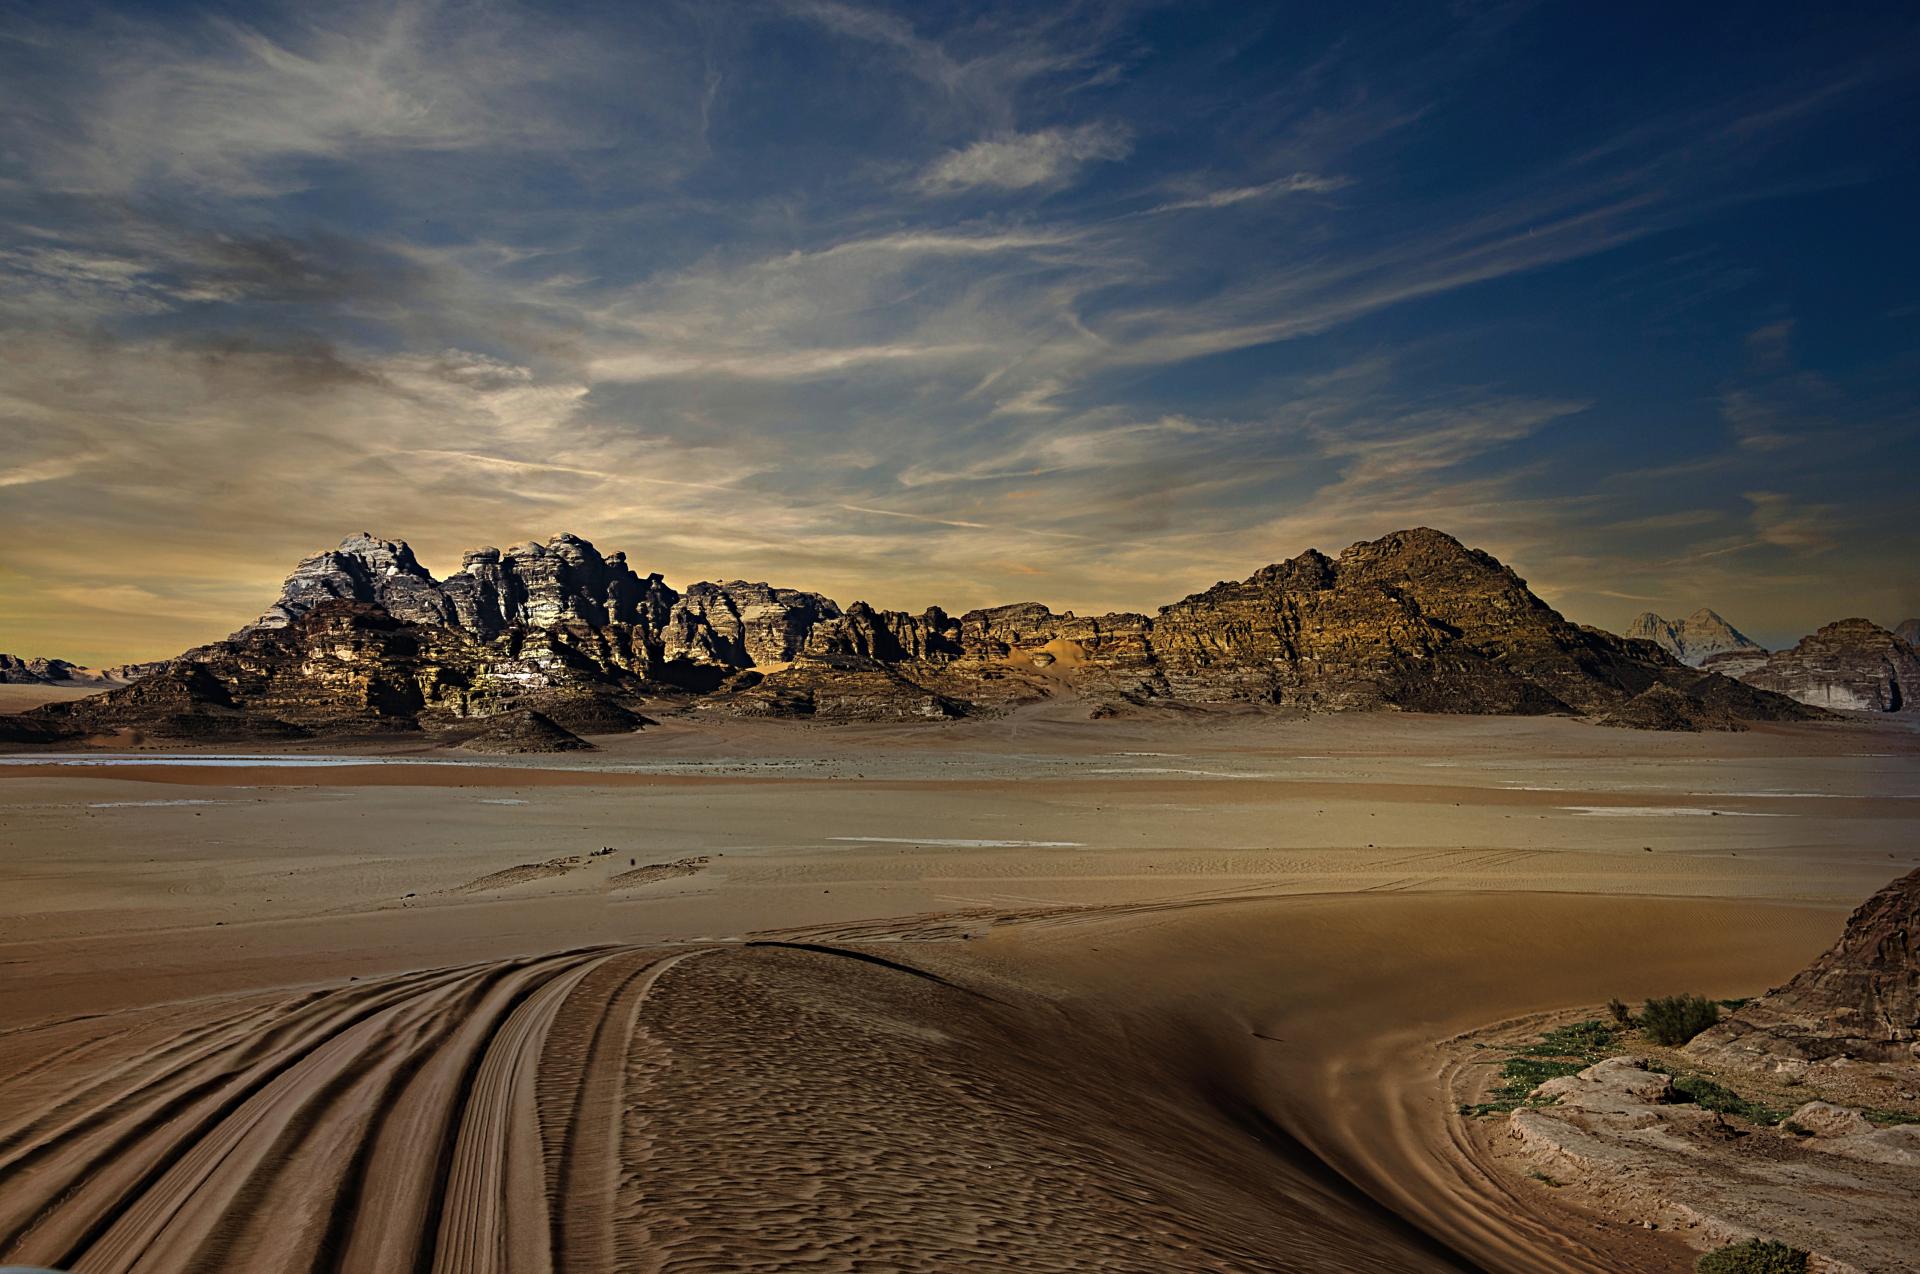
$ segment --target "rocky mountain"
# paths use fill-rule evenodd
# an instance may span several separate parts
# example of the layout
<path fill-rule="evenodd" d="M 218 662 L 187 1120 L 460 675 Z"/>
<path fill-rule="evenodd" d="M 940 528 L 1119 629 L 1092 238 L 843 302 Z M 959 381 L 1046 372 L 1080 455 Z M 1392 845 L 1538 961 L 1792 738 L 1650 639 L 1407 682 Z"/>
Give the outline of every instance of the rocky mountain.
<path fill-rule="evenodd" d="M 0 727 L 15 740 L 116 734 L 200 738 L 424 730 L 474 738 L 474 722 L 514 713 L 514 726 L 490 732 L 507 743 L 637 729 L 640 706 L 825 720 L 938 720 L 1069 693 L 1090 700 L 1103 715 L 1149 706 L 1259 703 L 1306 710 L 1393 709 L 1453 713 L 1577 713 L 1644 728 L 1738 728 L 1743 720 L 1820 716 L 1792 700 L 1684 665 L 1656 646 L 1568 623 L 1500 562 L 1437 531 L 1416 528 L 1352 546 L 1333 559 L 1314 551 L 1164 606 L 1156 616 L 1128 613 L 1083 617 L 1030 602 L 951 615 L 936 606 L 914 615 L 753 582 L 696 583 L 682 592 L 573 536 L 467 554 L 458 573 L 436 581 L 404 543 L 361 534 L 299 564 L 266 614 L 225 641 L 189 651 L 121 691 L 43 709 Z"/>
<path fill-rule="evenodd" d="M 1728 1061 L 1748 1063 L 1782 1057 L 1812 1060 L 1843 1056 L 1870 1061 L 1920 1061 L 1920 870 L 1915 870 L 1883 887 L 1851 915 L 1838 942 L 1783 986 L 1750 1003 L 1688 1044 L 1689 1051 Z"/>
<path fill-rule="evenodd" d="M 43 684 L 67 686 L 104 686 L 118 683 L 121 679 L 114 674 L 119 670 L 86 668 L 58 658 L 26 658 L 0 652 L 0 684 Z"/>
<path fill-rule="evenodd" d="M 1694 667 L 1702 666 L 1710 657 L 1730 652 L 1765 655 L 1765 649 L 1741 633 L 1714 611 L 1703 607 L 1684 619 L 1668 620 L 1652 612 L 1644 612 L 1632 621 L 1625 633 L 1629 638 L 1652 641 L 1680 661 Z"/>
<path fill-rule="evenodd" d="M 1773 653 L 1760 663 L 1729 668 L 1746 684 L 1791 697 L 1797 701 L 1822 708 L 1880 712 L 1920 712 L 1920 651 L 1907 641 L 1865 619 L 1851 618 L 1827 625 L 1789 649 Z M 1717 659 L 1711 667 L 1728 667 Z"/>

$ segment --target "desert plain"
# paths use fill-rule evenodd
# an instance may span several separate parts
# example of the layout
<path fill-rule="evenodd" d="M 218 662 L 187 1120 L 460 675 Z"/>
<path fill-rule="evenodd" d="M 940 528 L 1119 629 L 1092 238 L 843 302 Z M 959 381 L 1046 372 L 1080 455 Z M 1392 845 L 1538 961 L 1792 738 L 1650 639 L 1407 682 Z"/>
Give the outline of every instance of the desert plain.
<path fill-rule="evenodd" d="M 0 758 L 0 1258 L 79 1270 L 1688 1269 L 1685 1238 L 1582 1209 L 1490 1167 L 1492 1128 L 1457 1113 L 1460 1037 L 1493 1025 L 1677 992 L 1745 998 L 1777 985 L 1835 940 L 1851 907 L 1919 862 L 1920 733 L 1903 723 L 1761 724 L 1743 733 L 1642 733 L 1563 719 L 1177 712 L 1093 721 L 1070 701 L 938 725 L 822 727 L 677 716 L 584 754 L 476 759 L 402 740 L 326 750 L 15 753 Z"/>

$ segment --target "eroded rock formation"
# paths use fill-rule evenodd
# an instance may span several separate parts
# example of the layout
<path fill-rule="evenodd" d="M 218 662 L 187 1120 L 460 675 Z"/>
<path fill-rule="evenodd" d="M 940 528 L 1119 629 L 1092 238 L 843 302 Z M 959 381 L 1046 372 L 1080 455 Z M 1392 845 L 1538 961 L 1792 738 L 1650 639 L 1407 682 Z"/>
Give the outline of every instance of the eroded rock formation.
<path fill-rule="evenodd" d="M 1789 649 L 1772 653 L 1765 661 L 1737 673 L 1747 684 L 1787 696 L 1799 702 L 1828 709 L 1880 712 L 1920 711 L 1920 652 L 1910 642 L 1864 619 L 1852 618 L 1827 625 Z"/>
<path fill-rule="evenodd" d="M 151 688 L 52 708 L 14 734 L 38 737 L 52 720 L 70 736 L 181 728 L 194 738 L 220 730 L 355 731 L 429 728 L 510 712 L 532 712 L 576 735 L 634 729 L 640 702 L 658 696 L 705 710 L 826 720 L 936 720 L 1070 692 L 1094 701 L 1094 708 L 1255 702 L 1304 709 L 1398 709 L 1450 713 L 1583 713 L 1650 728 L 1732 728 L 1742 719 L 1818 716 L 1790 700 L 1684 665 L 1656 647 L 1568 623 L 1495 558 L 1427 528 L 1353 545 L 1335 558 L 1313 551 L 1163 607 L 1158 614 L 1073 615 L 1030 602 L 951 615 L 936 606 L 914 615 L 746 581 L 692 584 L 682 593 L 576 536 L 467 553 L 458 573 L 436 581 L 405 543 L 362 534 L 301 562 L 262 619 L 230 637 L 146 670 Z"/>
<path fill-rule="evenodd" d="M 1838 942 L 1785 985 L 1750 1003 L 1688 1044 L 1688 1050 L 1709 1058 L 1747 1064 L 1777 1057 L 1812 1060 L 1841 1056 L 1868 1060 L 1920 1062 L 1920 869 L 1889 883 L 1852 914 Z"/>

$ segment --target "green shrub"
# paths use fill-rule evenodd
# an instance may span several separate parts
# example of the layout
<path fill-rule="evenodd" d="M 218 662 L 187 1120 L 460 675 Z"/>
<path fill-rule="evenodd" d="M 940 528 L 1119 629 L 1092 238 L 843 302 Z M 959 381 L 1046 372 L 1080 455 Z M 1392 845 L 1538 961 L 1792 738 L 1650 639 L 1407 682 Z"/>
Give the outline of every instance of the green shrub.
<path fill-rule="evenodd" d="M 1555 1028 L 1517 1051 L 1520 1055 L 1531 1057 L 1568 1057 L 1579 1058 L 1589 1063 L 1601 1060 L 1609 1054 L 1616 1034 L 1613 1028 L 1598 1020 L 1586 1020 Z"/>
<path fill-rule="evenodd" d="M 1607 1008 L 1615 1024 L 1620 1027 L 1629 1027 L 1633 1025 L 1633 1016 L 1627 1004 L 1617 998 L 1609 999 Z"/>
<path fill-rule="evenodd" d="M 1719 1021 L 1719 1006 L 1715 1002 L 1696 995 L 1688 994 L 1646 1000 L 1640 1018 L 1640 1027 L 1647 1038 L 1658 1044 L 1673 1046 L 1684 1044 Z"/>
<path fill-rule="evenodd" d="M 1705 1109 L 1724 1114 L 1732 1114 L 1759 1124 L 1777 1124 L 1785 1118 L 1786 1114 L 1745 1098 L 1733 1091 L 1703 1076 L 1695 1075 L 1684 1075 L 1674 1079 L 1672 1086 L 1682 1101 L 1696 1103 Z"/>
<path fill-rule="evenodd" d="M 1775 1241 L 1748 1240 L 1704 1254 L 1695 1263 L 1696 1274 L 1805 1274 L 1809 1253 Z"/>
<path fill-rule="evenodd" d="M 1900 1111 L 1867 1107 L 1862 1109 L 1863 1116 L 1875 1125 L 1890 1126 L 1920 1124 L 1920 1116 Z"/>

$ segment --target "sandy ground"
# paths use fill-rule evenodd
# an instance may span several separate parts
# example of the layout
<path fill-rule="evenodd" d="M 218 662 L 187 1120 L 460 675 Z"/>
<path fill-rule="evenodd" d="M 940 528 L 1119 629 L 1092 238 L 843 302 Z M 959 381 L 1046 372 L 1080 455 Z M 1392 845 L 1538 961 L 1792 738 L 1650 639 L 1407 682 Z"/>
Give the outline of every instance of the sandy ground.
<path fill-rule="evenodd" d="M 909 731 L 670 723 L 581 759 L 454 762 L 389 745 L 379 759 L 147 757 L 123 766 L 0 757 L 0 1163 L 0 1256 L 118 1268 L 1185 1269 L 1686 1269 L 1684 1255 L 1642 1235 L 1608 1235 L 1508 1193 L 1448 1147 L 1440 1044 L 1448 1035 L 1533 1011 L 1682 990 L 1750 995 L 1782 979 L 1833 938 L 1847 909 L 1919 859 L 1920 738 L 1895 726 L 1803 727 L 1714 736 L 1653 736 L 1565 722 L 1403 718 L 1090 723 L 1043 712 Z M 742 944 L 773 929 L 811 948 Z"/>
<path fill-rule="evenodd" d="M 101 688 L 96 686 L 79 687 L 31 683 L 27 684 L 0 684 L 0 715 L 19 712 L 48 703 L 64 702 L 99 693 Z"/>

